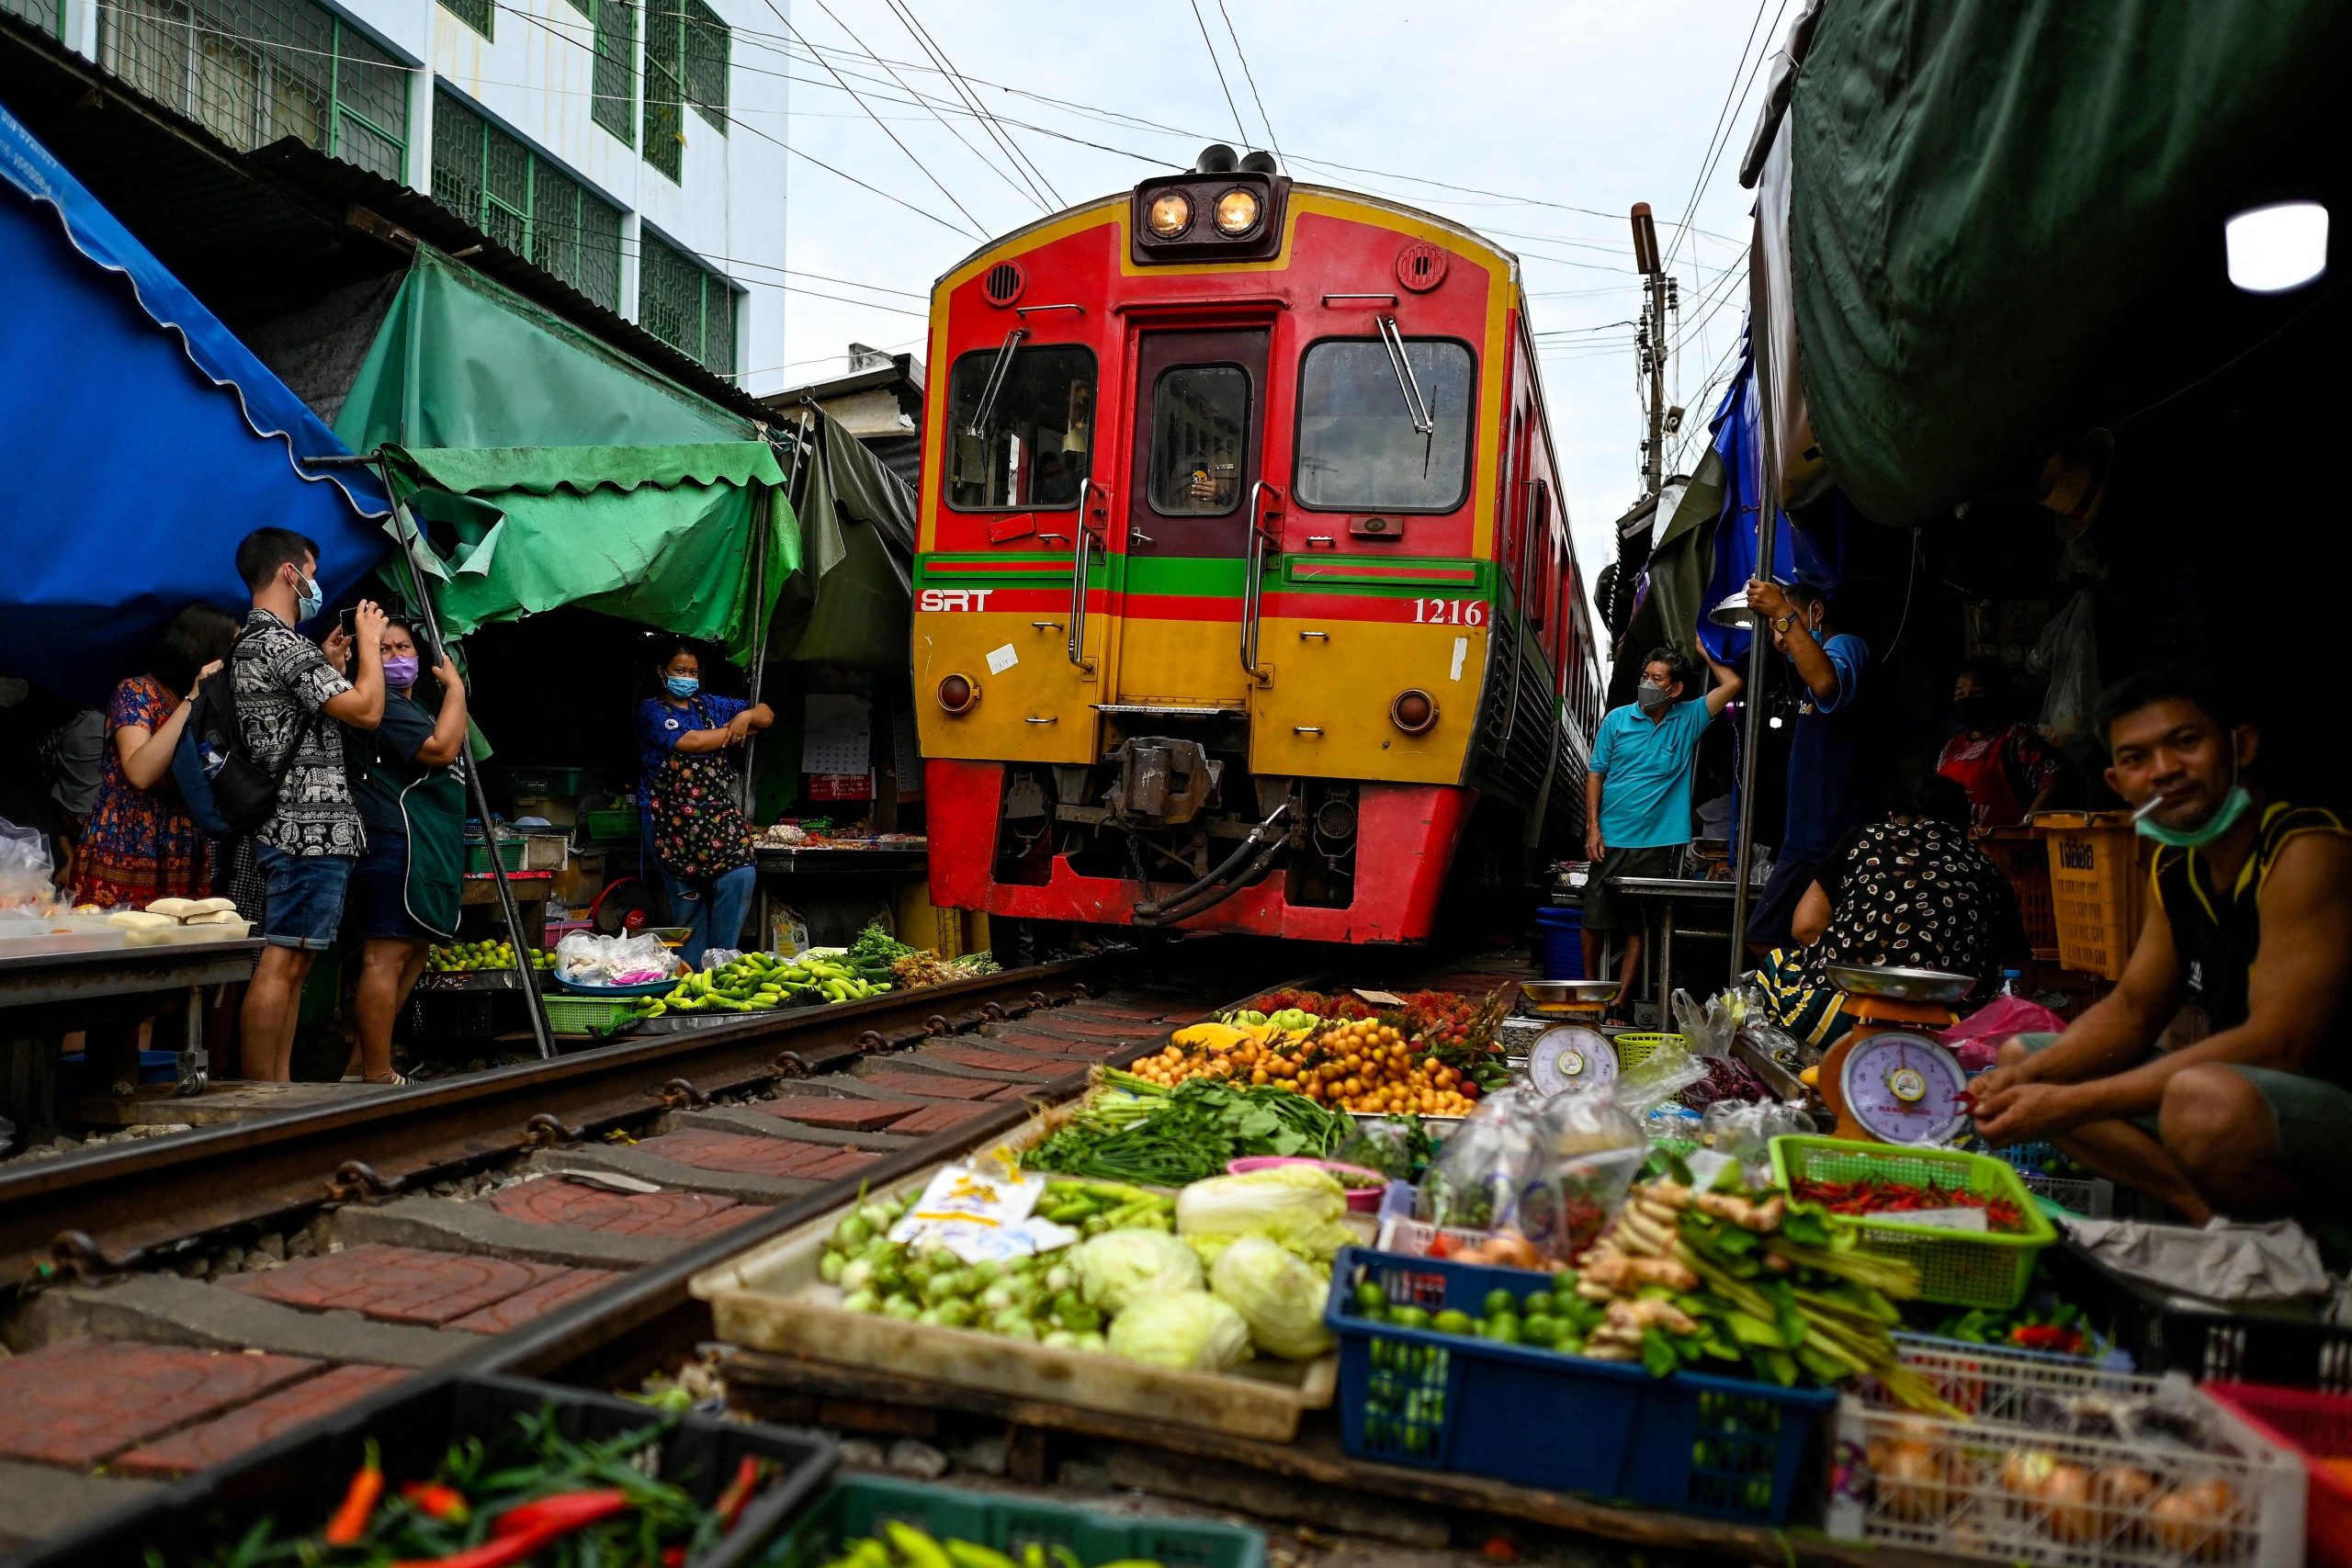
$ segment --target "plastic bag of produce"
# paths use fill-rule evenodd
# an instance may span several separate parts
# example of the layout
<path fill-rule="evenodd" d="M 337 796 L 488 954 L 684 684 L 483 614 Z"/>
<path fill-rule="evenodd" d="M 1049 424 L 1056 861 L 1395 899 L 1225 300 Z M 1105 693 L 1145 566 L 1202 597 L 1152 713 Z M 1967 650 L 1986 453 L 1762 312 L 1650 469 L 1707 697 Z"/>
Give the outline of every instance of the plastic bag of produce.
<path fill-rule="evenodd" d="M 1309 1262 L 1328 1265 L 1340 1248 L 1356 1239 L 1342 1221 L 1346 1209 L 1345 1189 L 1330 1172 L 1310 1166 L 1284 1165 L 1192 1183 L 1179 1194 L 1176 1212 L 1177 1233 L 1198 1252 L 1203 1261 L 1213 1266 L 1227 1247 L 1243 1236 L 1255 1235 L 1273 1241 Z"/>
<path fill-rule="evenodd" d="M 1229 1370 L 1250 1356 L 1250 1336 L 1247 1323 L 1233 1307 L 1204 1290 L 1141 1299 L 1114 1320 L 1107 1337 L 1110 1352 L 1136 1361 L 1179 1370 L 1215 1372 Z"/>
<path fill-rule="evenodd" d="M 1702 1007 L 1685 990 L 1678 988 L 1671 997 L 1672 1014 L 1691 1055 L 1702 1057 L 1717 1057 L 1728 1055 L 1733 1040 L 1754 1006 L 1747 993 L 1734 987 L 1710 998 Z"/>
<path fill-rule="evenodd" d="M 1204 1281 L 1201 1261 L 1190 1247 L 1162 1230 L 1112 1230 L 1088 1239 L 1070 1255 L 1084 1301 L 1113 1314 L 1125 1311 L 1134 1302 L 1151 1297 L 1202 1290 Z"/>
<path fill-rule="evenodd" d="M 1669 1039 L 1660 1043 L 1644 1061 L 1622 1072 L 1612 1091 L 1616 1103 L 1634 1117 L 1646 1117 L 1650 1112 L 1676 1097 L 1683 1089 L 1706 1076 L 1706 1066 L 1688 1050 Z"/>
<path fill-rule="evenodd" d="M 567 933 L 558 944 L 556 968 L 565 979 L 586 985 L 621 985 L 662 979 L 682 973 L 684 966 L 659 938 L 648 934 L 605 936 L 582 930 Z"/>
<path fill-rule="evenodd" d="M 1756 1103 L 1723 1101 L 1708 1106 L 1702 1119 L 1702 1139 L 1716 1153 L 1736 1161 L 1751 1187 L 1762 1187 L 1770 1177 L 1770 1142 L 1781 1135 L 1809 1135 L 1815 1131 L 1810 1115 L 1800 1108 L 1768 1101 Z"/>
<path fill-rule="evenodd" d="M 1488 1096 L 1442 1145 L 1420 1186 L 1415 1216 L 1442 1225 L 1480 1230 L 1517 1228 L 1522 1195 L 1550 1181 L 1552 1162 L 1542 1097 L 1523 1083 Z"/>
<path fill-rule="evenodd" d="M 1212 1293 L 1241 1314 L 1255 1348 L 1271 1355 L 1292 1359 L 1309 1359 L 1328 1350 L 1334 1342 L 1323 1322 L 1329 1284 L 1329 1271 L 1311 1268 L 1281 1246 L 1261 1237 L 1244 1236 L 1227 1247 L 1209 1276 Z"/>
<path fill-rule="evenodd" d="M 0 818 L 0 908 L 19 908 L 43 914 L 63 907 L 53 882 L 54 865 L 47 835 L 36 828 L 22 827 Z"/>
<path fill-rule="evenodd" d="M 1375 1170 L 1396 1179 L 1417 1180 L 1426 1168 L 1436 1145 L 1434 1140 L 1424 1128 L 1399 1116 L 1358 1123 L 1357 1130 L 1346 1137 L 1329 1156 L 1334 1162 Z"/>
<path fill-rule="evenodd" d="M 1545 1257 L 1572 1258 L 1589 1247 L 1625 1198 L 1648 1156 L 1649 1141 L 1641 1123 L 1606 1096 L 1565 1093 L 1551 1099 L 1542 1109 L 1540 1122 L 1549 1165 L 1546 1179 L 1522 1194 L 1519 1218 L 1521 1231 Z"/>

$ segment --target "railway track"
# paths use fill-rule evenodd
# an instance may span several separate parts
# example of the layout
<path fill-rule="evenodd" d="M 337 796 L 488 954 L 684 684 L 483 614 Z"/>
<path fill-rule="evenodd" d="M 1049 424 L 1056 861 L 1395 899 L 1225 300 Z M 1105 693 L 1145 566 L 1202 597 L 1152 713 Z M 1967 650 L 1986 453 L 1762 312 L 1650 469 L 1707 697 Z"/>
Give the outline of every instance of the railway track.
<path fill-rule="evenodd" d="M 142 1483 L 192 1472 L 427 1370 L 460 1366 L 522 1371 L 651 1365 L 690 1350 L 706 1322 L 684 1285 L 697 1269 L 836 1203 L 861 1183 L 889 1181 L 1017 1126 L 1036 1106 L 1077 1092 L 1096 1063 L 1126 1061 L 1182 1021 L 1247 996 L 1274 977 L 1265 959 L 1241 964 L 1177 951 L 1061 962 L 842 1006 L 790 1011 L 605 1047 L 223 1129 L 106 1148 L 0 1170 L 0 1245 L 17 1296 L 4 1322 L 11 1359 L 0 1361 L 0 1547 L 37 1540 L 122 1500 Z"/>

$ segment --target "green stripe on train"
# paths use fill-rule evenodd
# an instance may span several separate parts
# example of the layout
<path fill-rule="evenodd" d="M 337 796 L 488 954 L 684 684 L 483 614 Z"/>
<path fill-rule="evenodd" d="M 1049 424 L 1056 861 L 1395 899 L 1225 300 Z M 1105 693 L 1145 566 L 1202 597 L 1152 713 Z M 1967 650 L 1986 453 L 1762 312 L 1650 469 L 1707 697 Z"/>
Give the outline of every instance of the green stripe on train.
<path fill-rule="evenodd" d="M 1361 564 L 1397 570 L 1398 577 L 1342 579 L 1301 575 L 1293 564 L 1308 558 L 1285 558 L 1277 580 L 1286 591 L 1355 596 L 1417 597 L 1430 592 L 1462 597 L 1494 597 L 1499 582 L 1496 562 L 1457 558 L 1388 558 Z M 1177 597 L 1238 597 L 1242 590 L 1243 562 L 1238 558 L 1170 558 L 1116 555 L 1090 561 L 1089 585 L 1144 595 Z M 1028 587 L 1069 582 L 1071 559 L 1063 554 L 1019 554 L 937 553 L 916 562 L 916 583 L 973 586 L 985 583 Z M 1356 564 L 1354 558 L 1316 558 L 1336 567 Z M 1467 572 L 1466 578 L 1440 574 Z"/>

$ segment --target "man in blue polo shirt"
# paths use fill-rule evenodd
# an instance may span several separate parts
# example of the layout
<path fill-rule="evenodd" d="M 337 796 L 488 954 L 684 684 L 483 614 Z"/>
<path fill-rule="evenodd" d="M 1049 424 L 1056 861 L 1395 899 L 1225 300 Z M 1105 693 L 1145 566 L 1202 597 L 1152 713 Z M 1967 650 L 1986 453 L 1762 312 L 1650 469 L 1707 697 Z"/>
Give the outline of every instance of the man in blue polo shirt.
<path fill-rule="evenodd" d="M 1611 882 L 1619 877 L 1673 876 L 1679 870 L 1679 851 L 1691 838 L 1691 783 L 1696 750 L 1703 730 L 1741 690 L 1743 677 L 1707 656 L 1714 683 L 1703 697 L 1682 700 L 1690 671 L 1686 658 L 1674 648 L 1659 648 L 1646 656 L 1635 701 L 1605 715 L 1591 750 L 1586 784 L 1587 852 L 1593 868 L 1587 884 L 1582 920 L 1586 974 L 1597 977 L 1602 941 L 1613 931 L 1626 934 L 1620 982 L 1629 988 L 1642 955 L 1643 933 L 1637 912 Z"/>

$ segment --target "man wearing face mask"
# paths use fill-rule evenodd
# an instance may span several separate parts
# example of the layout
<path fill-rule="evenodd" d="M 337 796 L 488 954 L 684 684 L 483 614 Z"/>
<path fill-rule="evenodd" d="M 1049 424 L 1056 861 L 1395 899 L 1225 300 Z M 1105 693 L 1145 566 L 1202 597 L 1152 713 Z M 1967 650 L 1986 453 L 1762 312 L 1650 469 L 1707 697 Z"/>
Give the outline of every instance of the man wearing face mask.
<path fill-rule="evenodd" d="M 2119 986 L 2061 1034 L 2021 1035 L 2002 1046 L 1997 1066 L 1974 1082 L 1978 1131 L 1995 1145 L 2048 1139 L 2100 1175 L 2151 1195 L 2197 1224 L 2220 1213 L 2244 1216 L 2289 1209 L 2344 1211 L 2342 1160 L 2352 1136 L 2352 1024 L 2345 1003 L 2352 960 L 2352 835 L 2335 813 L 2269 798 L 2254 776 L 2259 737 L 2237 716 L 2230 691 L 2203 672 L 2173 666 L 2121 682 L 2102 703 L 2111 788 L 2144 811 L 2137 830 L 2157 843 L 2147 916 Z M 2194 1043 L 2157 1052 L 2154 1043 L 2189 998 L 2201 1000 L 2212 1032 Z"/>
<path fill-rule="evenodd" d="M 1791 945 L 1792 916 L 1820 865 L 1848 834 L 1879 817 L 1885 770 L 1866 677 L 1871 651 L 1860 636 L 1839 629 L 1826 592 L 1817 583 L 1750 581 L 1747 604 L 1762 617 L 1774 647 L 1791 662 L 1801 696 L 1789 752 L 1784 823 L 1770 878 L 1749 914 L 1746 936 L 1752 947 L 1764 952 Z"/>
<path fill-rule="evenodd" d="M 301 987 L 317 954 L 336 942 L 350 874 L 367 840 L 345 769 L 341 727 L 372 731 L 381 721 L 386 698 L 380 644 L 386 616 L 372 601 L 357 604 L 352 637 L 336 628 L 319 645 L 294 629 L 323 609 L 315 543 L 293 531 L 265 527 L 248 535 L 236 550 L 236 567 L 252 594 L 252 611 L 228 657 L 241 741 L 254 765 L 278 779 L 275 812 L 254 836 L 255 856 L 267 886 L 262 932 L 266 942 L 241 1011 L 241 1055 L 243 1077 L 257 1081 L 288 1081 Z M 356 667 L 345 677 L 356 643 Z"/>
<path fill-rule="evenodd" d="M 1699 738 L 1744 685 L 1741 675 L 1708 658 L 1714 682 L 1703 697 L 1684 700 L 1689 661 L 1674 648 L 1658 648 L 1646 656 L 1635 703 L 1616 708 L 1603 717 L 1591 750 L 1586 782 L 1587 854 L 1592 864 L 1581 919 L 1586 975 L 1597 977 L 1603 939 L 1611 932 L 1625 933 L 1620 986 L 1629 988 L 1640 961 L 1644 934 L 1639 916 L 1610 884 L 1612 877 L 1673 877 L 1679 869 L 1679 852 L 1691 837 L 1691 779 Z"/>

